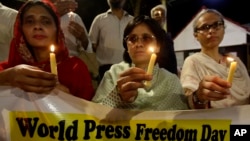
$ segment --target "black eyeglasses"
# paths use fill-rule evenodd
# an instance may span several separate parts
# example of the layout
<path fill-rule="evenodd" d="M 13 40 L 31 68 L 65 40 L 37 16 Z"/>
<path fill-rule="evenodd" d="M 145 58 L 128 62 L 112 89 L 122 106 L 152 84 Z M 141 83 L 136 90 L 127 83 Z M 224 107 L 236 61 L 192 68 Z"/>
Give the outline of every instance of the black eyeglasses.
<path fill-rule="evenodd" d="M 155 40 L 155 36 L 154 36 L 150 34 L 143 34 L 141 37 L 135 34 L 131 34 L 131 35 L 126 36 L 124 40 L 128 43 L 126 44 L 130 44 L 133 45 L 139 41 L 140 38 L 140 40 L 144 45 L 149 44 L 154 40 Z"/>
<path fill-rule="evenodd" d="M 200 27 L 196 27 L 195 30 L 195 32 L 203 31 L 204 32 L 208 32 L 211 28 L 215 30 L 219 30 L 220 28 L 224 26 L 224 22 L 222 21 L 218 21 L 214 22 L 215 23 L 208 25 L 210 24 L 205 24 Z"/>

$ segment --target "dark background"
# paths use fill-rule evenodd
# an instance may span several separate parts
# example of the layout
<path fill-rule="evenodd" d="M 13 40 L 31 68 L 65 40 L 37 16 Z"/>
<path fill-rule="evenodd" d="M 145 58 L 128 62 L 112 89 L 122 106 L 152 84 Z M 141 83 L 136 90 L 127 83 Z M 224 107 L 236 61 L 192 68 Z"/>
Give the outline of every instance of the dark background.
<path fill-rule="evenodd" d="M 168 7 L 168 25 L 174 36 L 180 32 L 188 22 L 190 22 L 197 12 L 204 6 L 208 8 L 212 8 L 216 9 L 222 13 L 225 17 L 230 19 L 237 23 L 242 24 L 240 25 L 250 23 L 250 1 L 248 0 L 173 0 L 172 4 L 169 0 Z"/>
<path fill-rule="evenodd" d="M 168 16 L 168 29 L 172 34 L 173 38 L 184 28 L 187 23 L 191 21 L 195 14 L 204 6 L 208 8 L 212 8 L 216 9 L 222 13 L 226 17 L 232 20 L 237 23 L 241 24 L 245 24 L 250 23 L 250 0 L 167 0 Z M 109 8 L 107 4 L 107 0 L 75 0 L 78 2 L 79 6 L 76 12 L 81 16 L 87 29 L 91 26 L 92 21 L 97 14 L 104 12 Z M 161 3 L 161 0 L 127 0 L 125 8 L 132 16 L 135 12 L 134 10 L 136 2 L 141 1 L 139 13 L 149 15 L 150 13 L 150 9 L 156 5 Z M 4 5 L 17 9 L 24 3 L 19 0 L 0 0 Z"/>

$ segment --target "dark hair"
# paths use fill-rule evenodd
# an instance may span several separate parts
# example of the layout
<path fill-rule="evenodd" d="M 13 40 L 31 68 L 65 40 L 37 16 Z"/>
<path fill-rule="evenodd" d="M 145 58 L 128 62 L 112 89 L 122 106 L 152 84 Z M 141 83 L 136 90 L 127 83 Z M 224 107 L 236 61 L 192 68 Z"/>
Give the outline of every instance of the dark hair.
<path fill-rule="evenodd" d="M 133 20 L 128 23 L 124 31 L 124 35 L 123 36 L 124 38 L 130 34 L 135 27 L 141 24 L 146 24 L 151 31 L 153 33 L 160 48 L 160 52 L 162 52 L 162 49 L 164 49 L 166 45 L 166 33 L 162 28 L 158 22 L 148 16 L 144 15 L 140 15 L 136 17 Z M 132 62 L 132 61 L 128 53 L 128 48 L 125 40 L 123 40 L 123 45 L 125 49 L 124 54 L 123 52 L 123 57 L 124 61 L 131 64 Z M 164 54 L 160 53 L 159 53 L 156 61 L 159 63 L 159 61 L 158 60 L 162 58 Z"/>

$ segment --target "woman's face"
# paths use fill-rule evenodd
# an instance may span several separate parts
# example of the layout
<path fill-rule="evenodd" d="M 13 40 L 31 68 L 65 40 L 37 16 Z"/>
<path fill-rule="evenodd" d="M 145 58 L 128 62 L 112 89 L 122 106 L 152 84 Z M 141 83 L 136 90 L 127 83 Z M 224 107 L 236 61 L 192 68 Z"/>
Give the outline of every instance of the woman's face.
<path fill-rule="evenodd" d="M 52 17 L 49 13 L 44 7 L 38 5 L 30 8 L 24 13 L 23 19 L 21 19 L 23 24 L 22 25 L 22 30 L 26 40 L 33 48 L 48 48 L 51 44 L 55 44 L 56 42 L 56 35 L 57 31 L 56 27 L 55 22 Z"/>
<path fill-rule="evenodd" d="M 148 64 L 150 59 L 151 53 L 149 48 L 154 48 L 154 52 L 156 53 L 159 52 L 159 47 L 158 47 L 156 39 L 154 35 L 150 30 L 146 24 L 140 24 L 136 26 L 132 31 L 126 38 L 127 48 L 128 46 L 128 52 L 131 59 L 133 63 L 137 66 L 144 65 Z"/>
<path fill-rule="evenodd" d="M 223 39 L 224 35 L 224 24 L 221 20 L 220 16 L 214 13 L 207 13 L 203 15 L 198 19 L 196 26 L 197 32 L 193 34 L 196 38 L 204 48 L 217 48 Z"/>

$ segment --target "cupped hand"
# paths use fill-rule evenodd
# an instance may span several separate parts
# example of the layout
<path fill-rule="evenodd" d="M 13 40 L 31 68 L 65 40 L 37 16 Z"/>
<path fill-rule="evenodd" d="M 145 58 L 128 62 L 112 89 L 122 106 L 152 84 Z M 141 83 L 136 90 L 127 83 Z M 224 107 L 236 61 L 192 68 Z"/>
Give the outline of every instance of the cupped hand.
<path fill-rule="evenodd" d="M 196 93 L 200 101 L 216 101 L 224 99 L 230 94 L 229 88 L 231 87 L 231 84 L 225 80 L 217 76 L 205 76 L 199 84 L 199 87 Z"/>
<path fill-rule="evenodd" d="M 81 41 L 81 43 L 82 47 L 86 50 L 89 43 L 88 40 L 88 36 L 86 32 L 85 31 L 84 27 L 77 23 L 78 22 L 70 21 L 68 28 L 68 31 L 77 39 L 79 40 L 77 41 Z"/>
<path fill-rule="evenodd" d="M 79 40 L 84 40 L 85 39 L 87 35 L 85 35 L 85 31 L 83 27 L 79 24 L 77 22 L 71 21 L 70 22 L 68 28 L 69 32 Z"/>
<path fill-rule="evenodd" d="M 152 80 L 152 76 L 147 74 L 146 74 L 145 70 L 144 70 L 140 68 L 132 67 L 121 74 L 117 82 L 117 88 L 119 93 L 122 100 L 126 102 L 133 102 L 137 96 L 138 94 L 137 89 L 140 88 L 144 88 L 145 86 L 143 82 Z"/>
<path fill-rule="evenodd" d="M 57 79 L 56 75 L 53 74 L 48 72 L 43 71 L 37 67 L 26 65 L 17 65 L 17 66 L 10 68 L 6 70 L 7 80 L 6 80 L 10 85 L 18 87 L 24 90 L 25 91 L 39 93 L 47 93 L 51 91 L 55 87 L 57 83 Z"/>

